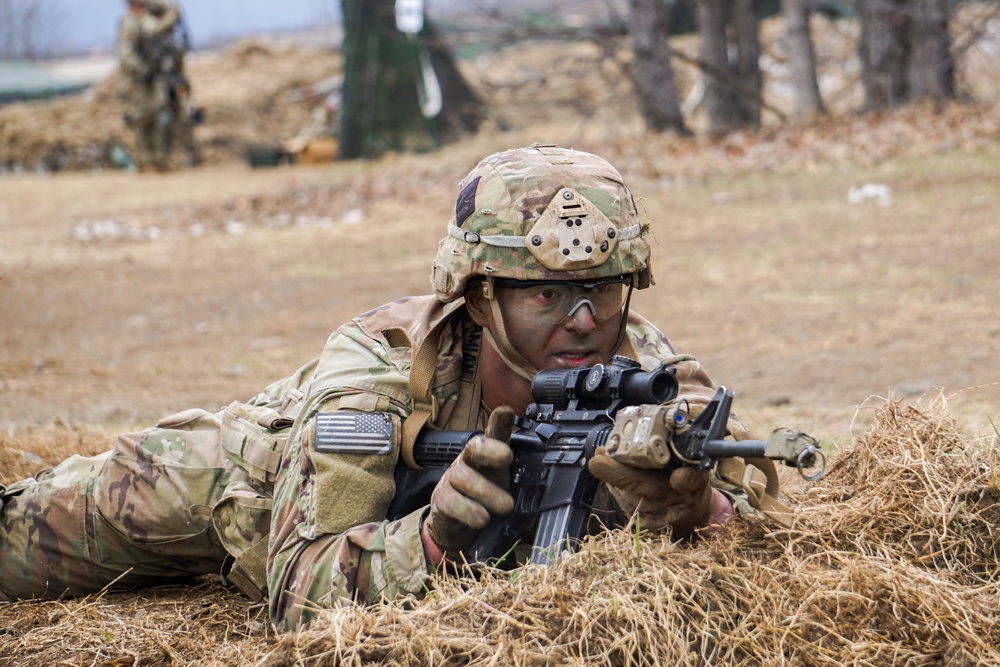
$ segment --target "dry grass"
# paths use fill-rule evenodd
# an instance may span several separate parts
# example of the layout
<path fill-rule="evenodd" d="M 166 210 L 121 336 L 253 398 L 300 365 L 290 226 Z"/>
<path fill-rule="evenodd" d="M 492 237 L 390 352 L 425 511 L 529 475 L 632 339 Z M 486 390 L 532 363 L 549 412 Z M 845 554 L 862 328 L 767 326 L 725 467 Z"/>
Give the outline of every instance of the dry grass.
<path fill-rule="evenodd" d="M 0 666 L 100 665 L 106 667 L 131 667 L 141 665 L 171 665 L 192 667 L 203 664 L 226 665 L 251 664 L 260 660 L 273 645 L 275 639 L 268 629 L 266 621 L 244 598 L 207 579 L 192 586 L 155 588 L 135 593 L 106 593 L 78 599 L 44 602 L 18 602 L 0 606 Z"/>
<path fill-rule="evenodd" d="M 53 467 L 70 454 L 89 456 L 102 452 L 115 436 L 109 429 L 91 425 L 71 424 L 57 420 L 49 425 L 9 428 L 7 434 L 0 434 L 0 483 L 8 484 L 35 474 L 40 470 Z"/>
<path fill-rule="evenodd" d="M 770 524 L 752 521 L 692 547 L 678 546 L 660 536 L 617 531 L 593 540 L 558 567 L 440 578 L 425 600 L 329 610 L 307 631 L 278 637 L 269 632 L 249 604 L 208 577 L 190 586 L 41 603 L 19 602 L 0 608 L 0 665 L 288 665 L 776 665 L 1000 665 L 1000 446 L 995 432 L 973 437 L 958 429 L 944 399 L 928 405 L 885 402 L 851 448 L 836 455 L 826 479 L 793 491 L 800 518 L 792 530 L 774 530 Z"/>

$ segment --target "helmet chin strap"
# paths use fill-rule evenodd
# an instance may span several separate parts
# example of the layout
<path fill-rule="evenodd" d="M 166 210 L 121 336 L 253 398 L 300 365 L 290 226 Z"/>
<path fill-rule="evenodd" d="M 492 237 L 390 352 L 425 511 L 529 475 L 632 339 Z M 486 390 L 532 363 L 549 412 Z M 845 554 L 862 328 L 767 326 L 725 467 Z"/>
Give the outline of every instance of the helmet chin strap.
<path fill-rule="evenodd" d="M 513 372 L 530 382 L 538 371 L 533 364 L 513 347 L 506 332 L 503 315 L 496 298 L 484 298 L 489 305 L 493 323 L 496 329 L 496 338 L 489 327 L 483 327 L 484 338 L 490 346 Z M 630 285 L 620 317 L 619 329 L 612 355 L 618 352 L 626 336 L 627 321 L 632 289 Z M 574 314 L 581 304 L 572 310 Z"/>
<path fill-rule="evenodd" d="M 496 329 L 496 335 L 499 341 L 495 338 L 490 328 L 484 326 L 483 333 L 487 342 L 513 372 L 526 379 L 530 382 L 538 371 L 531 362 L 513 348 L 506 333 L 502 312 L 495 298 L 484 299 L 489 303 L 493 323 Z"/>

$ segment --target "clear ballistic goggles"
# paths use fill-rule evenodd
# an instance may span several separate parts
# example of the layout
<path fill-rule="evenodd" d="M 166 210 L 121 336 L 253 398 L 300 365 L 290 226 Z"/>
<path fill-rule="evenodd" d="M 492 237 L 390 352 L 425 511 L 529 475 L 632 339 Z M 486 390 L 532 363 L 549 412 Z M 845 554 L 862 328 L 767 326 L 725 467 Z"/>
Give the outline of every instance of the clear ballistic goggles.
<path fill-rule="evenodd" d="M 621 314 L 632 286 L 632 275 L 589 281 L 570 282 L 554 281 L 521 281 L 503 278 L 497 278 L 492 281 L 495 286 L 504 289 L 497 292 L 497 299 L 502 308 L 509 309 L 547 324 L 558 324 L 575 315 L 580 308 L 586 306 L 590 311 L 595 322 L 603 322 Z M 487 283 L 484 288 L 489 289 Z"/>

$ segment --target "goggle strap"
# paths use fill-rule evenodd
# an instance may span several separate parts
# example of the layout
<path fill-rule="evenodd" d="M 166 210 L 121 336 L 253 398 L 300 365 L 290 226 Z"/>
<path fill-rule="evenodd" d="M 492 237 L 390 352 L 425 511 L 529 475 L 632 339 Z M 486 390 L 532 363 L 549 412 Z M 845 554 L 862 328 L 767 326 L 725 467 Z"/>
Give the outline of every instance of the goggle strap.
<path fill-rule="evenodd" d="M 630 305 L 630 301 L 633 289 L 633 285 L 629 285 L 624 305 L 621 312 L 621 319 L 617 341 L 614 350 L 612 354 L 622 354 L 638 361 L 638 357 L 635 351 L 635 349 L 627 335 L 627 324 Z M 626 346 L 626 349 L 622 350 L 623 342 Z"/>

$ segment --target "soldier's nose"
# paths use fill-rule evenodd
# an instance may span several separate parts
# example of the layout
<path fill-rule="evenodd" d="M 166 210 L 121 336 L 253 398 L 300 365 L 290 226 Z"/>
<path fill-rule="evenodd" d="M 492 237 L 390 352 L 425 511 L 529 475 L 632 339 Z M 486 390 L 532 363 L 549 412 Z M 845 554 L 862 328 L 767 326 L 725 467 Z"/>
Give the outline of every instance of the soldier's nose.
<path fill-rule="evenodd" d="M 594 319 L 594 305 L 587 299 L 581 299 L 574 307 L 564 320 L 564 324 L 567 329 L 580 333 L 589 333 L 596 327 L 596 323 Z"/>

